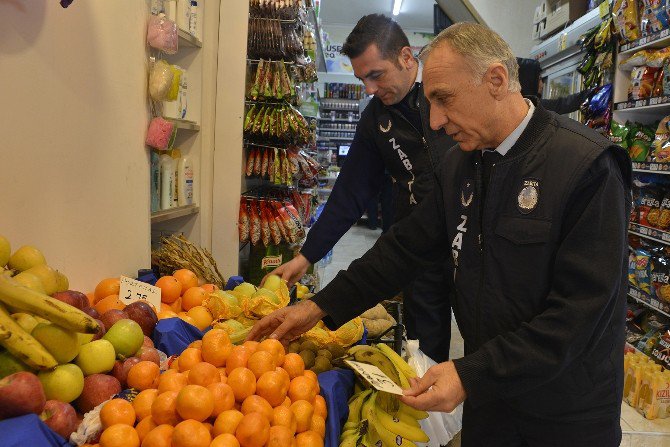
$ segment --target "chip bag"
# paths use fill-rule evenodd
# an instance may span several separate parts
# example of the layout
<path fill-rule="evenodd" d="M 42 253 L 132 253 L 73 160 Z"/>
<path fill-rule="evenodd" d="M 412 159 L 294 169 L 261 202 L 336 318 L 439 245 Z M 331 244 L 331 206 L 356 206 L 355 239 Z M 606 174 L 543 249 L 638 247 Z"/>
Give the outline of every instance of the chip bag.
<path fill-rule="evenodd" d="M 660 207 L 662 198 L 662 194 L 660 190 L 654 187 L 647 187 L 642 190 L 640 198 L 639 215 L 639 221 L 640 225 L 651 227 L 656 227 L 660 216 Z"/>
<path fill-rule="evenodd" d="M 637 4 L 635 0 L 615 0 L 613 5 L 612 12 L 616 32 L 626 41 L 632 41 L 640 37 Z"/>
<path fill-rule="evenodd" d="M 629 100 L 636 100 L 648 98 L 651 96 L 659 73 L 659 67 L 640 66 L 633 69 L 631 73 L 631 82 L 628 93 Z"/>
<path fill-rule="evenodd" d="M 624 70 L 631 70 L 637 67 L 643 66 L 647 65 L 647 61 L 651 56 L 652 51 L 648 50 L 639 50 L 629 57 L 625 59 L 622 59 L 619 63 L 619 67 Z"/>
<path fill-rule="evenodd" d="M 650 150 L 651 145 L 655 135 L 653 131 L 643 125 L 632 129 L 629 133 L 629 154 L 632 161 L 641 162 L 646 160 Z"/>
<path fill-rule="evenodd" d="M 634 251 L 629 251 L 628 275 L 628 279 L 630 284 L 636 287 L 637 287 L 636 274 L 636 256 Z"/>
<path fill-rule="evenodd" d="M 612 119 L 609 138 L 611 142 L 620 146 L 625 149 L 629 148 L 628 147 L 628 141 L 627 137 L 630 129 L 624 124 L 618 123 Z"/>
<path fill-rule="evenodd" d="M 636 261 L 635 274 L 637 286 L 639 289 L 648 294 L 651 294 L 651 275 L 650 252 L 644 249 L 638 249 L 636 252 Z"/>
<path fill-rule="evenodd" d="M 666 162 L 670 161 L 670 116 L 667 116 L 661 120 L 657 128 L 653 145 L 653 153 L 654 159 L 658 162 Z"/>
<path fill-rule="evenodd" d="M 640 28 L 642 36 L 647 36 L 668 28 L 669 24 L 668 9 L 668 4 L 667 0 L 642 0 L 642 13 L 640 19 Z"/>
<path fill-rule="evenodd" d="M 666 192 L 661 203 L 660 208 L 660 212 L 657 227 L 664 231 L 668 230 L 670 227 L 670 193 Z"/>

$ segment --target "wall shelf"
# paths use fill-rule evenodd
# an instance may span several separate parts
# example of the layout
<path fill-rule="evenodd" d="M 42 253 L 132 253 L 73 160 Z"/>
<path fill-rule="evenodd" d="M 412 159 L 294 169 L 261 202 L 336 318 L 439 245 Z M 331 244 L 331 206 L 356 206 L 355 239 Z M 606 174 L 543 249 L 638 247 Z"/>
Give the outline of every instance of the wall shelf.
<path fill-rule="evenodd" d="M 163 222 L 181 217 L 192 215 L 199 213 L 199 207 L 196 205 L 188 205 L 186 206 L 178 207 L 156 212 L 151 214 L 151 223 L 156 223 Z"/>
<path fill-rule="evenodd" d="M 670 304 L 664 301 L 660 301 L 650 296 L 646 293 L 635 287 L 629 284 L 628 296 L 632 298 L 636 301 L 655 311 L 660 313 L 666 316 L 670 317 Z"/>
<path fill-rule="evenodd" d="M 178 30 L 179 45 L 187 47 L 200 48 L 202 47 L 202 41 L 188 32 L 179 28 Z"/>
<path fill-rule="evenodd" d="M 629 233 L 635 234 L 641 237 L 661 243 L 665 245 L 670 245 L 670 233 L 654 228 L 649 227 L 634 223 L 629 223 Z"/>
<path fill-rule="evenodd" d="M 670 163 L 646 162 L 632 162 L 633 172 L 646 173 L 650 173 L 670 175 Z"/>
<path fill-rule="evenodd" d="M 662 48 L 670 45 L 670 29 L 666 29 L 657 33 L 641 38 L 629 43 L 620 46 L 619 55 L 624 55 L 629 53 L 633 53 L 640 50 L 651 47 L 652 48 Z"/>
<path fill-rule="evenodd" d="M 200 131 L 200 125 L 197 123 L 193 121 L 178 119 L 167 118 L 167 120 L 175 124 L 178 130 L 179 129 L 193 131 Z"/>

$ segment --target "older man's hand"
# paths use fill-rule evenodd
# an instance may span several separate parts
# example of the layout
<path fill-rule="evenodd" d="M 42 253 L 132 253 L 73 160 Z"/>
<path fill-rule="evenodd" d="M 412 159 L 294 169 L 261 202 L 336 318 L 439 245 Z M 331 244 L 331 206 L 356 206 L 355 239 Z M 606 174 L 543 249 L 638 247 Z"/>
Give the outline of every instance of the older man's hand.
<path fill-rule="evenodd" d="M 268 336 L 278 340 L 285 344 L 296 338 L 316 325 L 320 319 L 327 315 L 312 300 L 306 300 L 293 306 L 285 307 L 273 312 L 256 323 L 248 335 L 246 340 L 259 340 L 264 337 Z"/>
<path fill-rule="evenodd" d="M 435 365 L 429 369 L 423 377 L 410 379 L 411 387 L 404 391 L 404 395 L 399 398 L 404 403 L 419 410 L 432 411 L 451 412 L 466 398 L 466 394 L 456 370 L 453 362 L 449 361 Z"/>

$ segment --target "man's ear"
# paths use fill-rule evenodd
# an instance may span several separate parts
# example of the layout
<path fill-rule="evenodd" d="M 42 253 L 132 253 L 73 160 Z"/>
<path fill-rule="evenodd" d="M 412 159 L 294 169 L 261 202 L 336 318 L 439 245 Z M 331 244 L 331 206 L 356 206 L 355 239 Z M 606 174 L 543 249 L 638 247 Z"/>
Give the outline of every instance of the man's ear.
<path fill-rule="evenodd" d="M 488 69 L 484 77 L 484 80 L 489 87 L 491 94 L 495 97 L 499 97 L 507 93 L 509 84 L 509 76 L 506 67 L 500 63 L 493 63 Z"/>
<path fill-rule="evenodd" d="M 402 67 L 409 69 L 414 67 L 416 63 L 414 56 L 410 47 L 407 46 L 402 48 L 399 57 L 399 61 Z"/>

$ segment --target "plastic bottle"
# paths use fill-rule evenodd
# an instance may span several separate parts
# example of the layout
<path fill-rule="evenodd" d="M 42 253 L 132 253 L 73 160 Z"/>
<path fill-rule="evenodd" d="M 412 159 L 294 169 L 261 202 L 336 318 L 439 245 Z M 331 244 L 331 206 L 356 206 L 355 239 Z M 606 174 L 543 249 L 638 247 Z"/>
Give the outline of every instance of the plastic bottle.
<path fill-rule="evenodd" d="M 198 2 L 195 0 L 191 0 L 190 5 L 190 11 L 189 30 L 190 34 L 197 37 L 197 16 Z"/>
<path fill-rule="evenodd" d="M 160 205 L 161 201 L 161 175 L 160 158 L 159 154 L 155 151 L 151 151 L 151 212 L 154 213 L 161 209 Z"/>
<path fill-rule="evenodd" d="M 173 205 L 174 173 L 174 161 L 171 156 L 167 154 L 163 154 L 160 158 L 161 182 L 161 197 L 160 204 L 162 210 L 170 209 Z"/>
<path fill-rule="evenodd" d="M 172 207 L 179 207 L 178 174 L 179 176 L 178 165 L 179 161 L 182 157 L 180 149 L 175 148 L 169 153 L 173 161 L 174 176 L 173 179 L 173 185 L 172 200 L 173 198 Z"/>
<path fill-rule="evenodd" d="M 194 171 L 192 162 L 189 157 L 183 157 L 179 159 L 177 171 L 178 171 L 177 183 L 178 187 L 178 206 L 185 206 L 193 204 Z"/>

